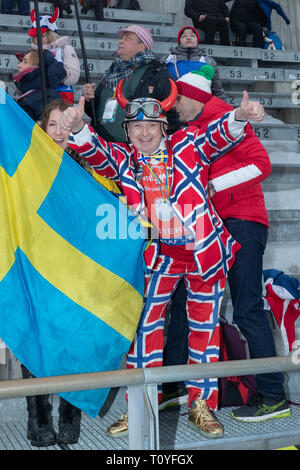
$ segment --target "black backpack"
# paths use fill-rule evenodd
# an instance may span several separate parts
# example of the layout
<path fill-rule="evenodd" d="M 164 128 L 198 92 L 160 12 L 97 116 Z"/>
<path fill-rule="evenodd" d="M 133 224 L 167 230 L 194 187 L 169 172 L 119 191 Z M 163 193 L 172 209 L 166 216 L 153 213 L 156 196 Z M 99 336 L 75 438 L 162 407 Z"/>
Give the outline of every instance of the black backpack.
<path fill-rule="evenodd" d="M 144 97 L 152 97 L 161 101 L 165 99 L 169 95 L 171 88 L 169 80 L 170 76 L 168 71 L 165 65 L 156 60 L 152 60 L 147 66 L 146 70 L 143 74 L 135 91 L 134 96 L 130 98 L 132 99 Z"/>
<path fill-rule="evenodd" d="M 218 379 L 219 393 L 219 399 L 218 408 L 234 406 L 242 406 L 257 393 L 255 376 L 251 375 L 241 376 L 223 377 Z M 227 320 L 221 317 L 220 322 L 220 361 L 233 360 L 238 360 L 247 359 L 246 341 L 242 339 L 237 328 L 233 325 L 228 323 Z"/>
<path fill-rule="evenodd" d="M 142 76 L 133 96 L 130 98 L 133 99 L 144 97 L 152 97 L 161 101 L 168 97 L 171 91 L 171 86 L 169 80 L 171 77 L 165 65 L 154 59 L 149 65 Z M 180 123 L 178 114 L 176 110 L 173 108 L 167 112 L 167 117 L 169 125 L 167 133 L 172 134 L 182 127 L 182 123 Z"/>

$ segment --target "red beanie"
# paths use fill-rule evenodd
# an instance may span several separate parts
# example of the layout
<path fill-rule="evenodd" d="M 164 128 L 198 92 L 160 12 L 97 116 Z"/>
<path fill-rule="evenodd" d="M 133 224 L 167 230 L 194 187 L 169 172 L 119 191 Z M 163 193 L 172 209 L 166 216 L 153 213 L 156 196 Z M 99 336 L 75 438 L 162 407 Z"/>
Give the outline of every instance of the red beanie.
<path fill-rule="evenodd" d="M 177 41 L 178 45 L 180 42 L 180 38 L 185 29 L 190 29 L 194 32 L 197 37 L 197 41 L 198 45 L 200 43 L 200 39 L 199 35 L 197 31 L 194 27 L 190 26 L 186 26 L 182 28 L 179 32 L 177 37 Z"/>

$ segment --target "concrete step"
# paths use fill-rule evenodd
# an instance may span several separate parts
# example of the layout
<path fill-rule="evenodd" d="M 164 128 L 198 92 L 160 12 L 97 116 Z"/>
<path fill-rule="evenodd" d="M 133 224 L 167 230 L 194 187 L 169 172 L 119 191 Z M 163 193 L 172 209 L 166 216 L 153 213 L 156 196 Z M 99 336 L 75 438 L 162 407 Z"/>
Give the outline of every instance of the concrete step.
<path fill-rule="evenodd" d="M 287 242 L 295 242 L 299 244 L 300 247 L 299 235 L 300 231 L 300 211 L 274 211 L 268 211 L 269 221 L 268 242 L 280 242 L 283 244 Z"/>
<path fill-rule="evenodd" d="M 243 83 L 260 82 L 293 82 L 300 79 L 300 73 L 297 68 L 294 70 L 286 68 L 275 68 L 251 67 L 245 67 L 241 66 L 219 66 L 219 70 L 222 81 L 238 81 Z"/>
<path fill-rule="evenodd" d="M 299 242 L 300 224 L 300 189 L 298 184 L 298 188 L 283 190 L 275 186 L 274 191 L 264 191 L 265 202 L 268 211 L 270 228 L 269 227 L 268 242 Z"/>
<path fill-rule="evenodd" d="M 298 164 L 294 164 L 290 165 L 287 162 L 286 166 L 281 159 L 280 164 L 272 166 L 272 170 L 271 174 L 262 184 L 263 192 L 268 193 L 283 192 L 283 197 L 286 190 L 294 191 L 298 191 L 299 187 L 300 169 Z"/>
<path fill-rule="evenodd" d="M 267 150 L 270 156 L 274 155 L 291 154 L 295 154 L 292 158 L 296 159 L 298 154 L 300 157 L 300 147 L 299 142 L 294 141 L 290 142 L 285 140 L 281 141 L 277 140 L 262 140 L 263 144 Z M 273 117 L 273 122 L 285 124 L 280 121 L 277 118 L 275 121 Z M 266 122 L 267 115 L 265 117 L 263 122 Z"/>
<path fill-rule="evenodd" d="M 104 8 L 104 17 L 111 20 L 123 20 L 131 22 L 137 22 L 146 21 L 150 23 L 169 24 L 173 24 L 173 14 L 167 13 L 156 13 L 152 11 L 143 11 L 123 9 L 109 8 Z M 53 4 L 49 2 L 39 2 L 39 13 L 45 15 L 45 14 L 52 15 L 54 11 Z M 89 10 L 87 14 L 81 14 L 81 8 L 79 4 L 79 10 L 81 18 L 85 17 L 91 19 L 95 18 L 93 10 Z M 74 6 L 71 7 L 73 13 L 69 15 L 64 11 L 63 13 L 65 17 L 71 16 L 75 17 L 75 13 Z M 30 5 L 31 11 L 34 7 L 34 2 L 31 0 Z M 13 11 L 17 12 L 16 7 Z"/>
<path fill-rule="evenodd" d="M 111 58 L 117 49 L 119 40 L 119 35 L 114 38 L 108 37 L 84 37 L 84 44 L 88 57 L 104 58 L 107 57 Z M 0 51 L 11 53 L 16 51 L 23 52 L 27 51 L 31 48 L 32 42 L 30 37 L 25 33 L 2 32 L 0 34 Z M 155 41 L 152 48 L 153 52 L 158 56 L 166 55 L 169 54 L 171 46 L 177 45 L 175 43 Z M 81 45 L 78 34 L 70 37 L 69 44 L 73 46 L 78 56 L 82 56 Z"/>
<path fill-rule="evenodd" d="M 300 211 L 300 188 L 296 188 L 292 189 L 271 192 L 265 191 L 264 194 L 266 206 L 268 211 L 278 211 L 276 212 L 283 211 L 287 212 L 296 211 Z"/>
<path fill-rule="evenodd" d="M 276 269 L 284 272 L 289 275 L 298 277 L 300 274 L 300 258 L 299 241 L 279 242 L 269 242 L 267 245 L 264 257 L 264 269 Z"/>
<path fill-rule="evenodd" d="M 249 98 L 252 100 L 259 101 L 263 105 L 265 109 L 270 109 L 293 108 L 298 108 L 299 104 L 296 95 L 291 94 L 267 93 L 253 92 L 249 92 Z M 235 107 L 237 107 L 240 105 L 241 97 L 241 91 L 227 91 L 225 90 L 227 101 L 230 104 Z"/>
<path fill-rule="evenodd" d="M 266 180 L 261 183 L 266 197 L 267 206 L 271 209 L 298 209 L 298 204 L 300 181 L 300 147 L 298 138 L 290 141 L 261 140 L 263 144 L 268 152 L 272 165 L 272 170 L 271 174 Z M 272 119 L 275 125 L 281 125 L 276 123 L 277 120 Z M 281 124 L 284 130 L 286 126 Z M 271 120 L 268 121 L 271 125 Z"/>
<path fill-rule="evenodd" d="M 283 63 L 291 63 L 297 65 L 300 61 L 300 54 L 296 51 L 272 51 L 259 49 L 251 47 L 238 47 L 234 45 L 230 46 L 210 45 L 206 45 L 201 43 L 201 49 L 203 49 L 206 55 L 208 55 L 217 59 L 226 58 L 231 58 L 240 63 L 244 60 L 261 61 L 265 64 L 269 63 L 274 63 L 274 67 L 277 61 L 279 66 Z"/>
<path fill-rule="evenodd" d="M 251 100 L 259 101 L 263 105 L 265 109 L 279 109 L 283 107 L 297 108 L 299 105 L 292 101 L 290 95 L 281 94 L 261 93 L 251 93 L 250 91 L 249 96 Z M 226 97 L 228 103 L 234 107 L 238 107 L 241 103 L 242 91 L 235 92 L 227 91 L 225 90 Z M 75 100 L 78 101 L 81 95 L 82 91 L 82 84 L 75 86 Z M 298 145 L 295 151 L 298 150 L 300 154 L 300 145 Z M 291 146 L 291 151 L 294 151 L 295 147 Z M 224 88 L 226 88 L 226 84 L 224 82 Z M 285 141 L 285 146 L 288 145 Z M 285 125 L 282 121 L 283 127 Z M 273 145 L 276 147 L 276 144 Z M 285 151 L 287 150 L 286 146 Z M 267 119 L 265 116 L 265 120 Z M 275 121 L 278 122 L 278 120 Z"/>
<path fill-rule="evenodd" d="M 92 19 L 88 20 L 83 17 L 81 19 L 81 26 L 84 37 L 99 37 L 118 38 L 117 31 L 121 28 L 127 27 L 129 23 L 121 20 L 113 20 L 97 21 Z M 169 41 L 176 43 L 176 40 L 178 32 L 178 27 L 168 26 L 164 26 L 163 23 L 153 24 L 147 21 L 147 15 L 144 14 L 142 18 L 142 22 L 134 18 L 134 11 L 130 23 L 140 24 L 148 28 L 149 29 L 154 40 Z M 1 31 L 22 32 L 26 34 L 31 26 L 31 22 L 30 19 L 24 16 L 0 14 L 0 27 Z M 57 19 L 57 25 L 59 34 L 63 36 L 66 35 L 71 36 L 78 36 L 78 27 L 76 19 Z"/>
<path fill-rule="evenodd" d="M 226 81 L 249 84 L 259 81 L 267 82 L 270 81 L 265 74 L 265 70 L 251 69 L 246 67 L 242 69 L 227 67 L 219 67 L 220 73 L 222 81 Z M 112 50 L 110 60 L 88 58 L 88 69 L 92 79 L 99 78 L 99 76 L 105 72 L 110 65 L 113 52 Z M 0 63 L 0 72 L 8 76 L 16 70 L 18 61 L 14 54 L 9 53 L 1 54 Z M 274 72 L 274 78 L 271 80 L 278 81 L 291 81 L 285 77 L 289 72 L 286 70 L 281 70 L 278 72 Z M 83 60 L 80 58 L 81 68 L 81 79 L 85 77 Z M 268 136 L 268 132 L 264 132 L 261 137 L 266 139 L 269 138 L 273 140 L 277 140 L 272 135 Z M 287 135 L 287 140 L 290 140 L 290 134 Z M 283 135 L 280 140 L 285 140 Z M 300 126 L 299 130 L 298 139 L 300 135 Z M 276 132 L 274 136 L 277 136 Z"/>
<path fill-rule="evenodd" d="M 295 142 L 299 148 L 299 152 L 298 153 L 294 152 L 289 152 L 287 147 L 286 152 L 282 151 L 269 151 L 270 160 L 272 164 L 273 168 L 278 167 L 286 166 L 287 167 L 295 167 L 295 171 L 300 164 L 300 147 L 299 142 L 293 141 L 294 144 Z M 288 142 L 288 144 L 291 144 L 292 142 Z"/>
<path fill-rule="evenodd" d="M 252 124 L 256 134 L 264 145 L 268 140 L 277 141 L 275 140 L 291 142 L 289 141 L 299 142 L 300 138 L 300 125 L 294 124 L 282 124 L 266 123 L 264 119 L 261 123 L 254 123 Z"/>

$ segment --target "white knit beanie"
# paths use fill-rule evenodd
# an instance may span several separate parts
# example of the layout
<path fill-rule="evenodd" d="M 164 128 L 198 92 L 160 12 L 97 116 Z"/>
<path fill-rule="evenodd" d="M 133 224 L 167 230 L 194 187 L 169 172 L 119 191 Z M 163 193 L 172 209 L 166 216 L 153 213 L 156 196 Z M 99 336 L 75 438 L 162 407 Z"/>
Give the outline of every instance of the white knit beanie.
<path fill-rule="evenodd" d="M 202 103 L 206 103 L 210 100 L 212 96 L 211 87 L 211 81 L 214 75 L 214 68 L 210 65 L 203 65 L 199 71 L 190 72 L 180 77 L 176 82 L 178 94 L 193 99 Z"/>

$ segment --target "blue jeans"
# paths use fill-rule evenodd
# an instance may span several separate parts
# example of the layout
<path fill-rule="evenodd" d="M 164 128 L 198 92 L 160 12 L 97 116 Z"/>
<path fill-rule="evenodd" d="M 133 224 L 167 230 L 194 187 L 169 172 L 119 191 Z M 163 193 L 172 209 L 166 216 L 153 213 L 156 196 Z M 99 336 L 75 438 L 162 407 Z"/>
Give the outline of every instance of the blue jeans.
<path fill-rule="evenodd" d="M 277 355 L 273 336 L 266 312 L 263 307 L 262 290 L 262 260 L 267 241 L 267 228 L 261 224 L 245 220 L 229 218 L 224 221 L 227 228 L 234 238 L 243 246 L 237 254 L 235 263 L 229 272 L 228 279 L 233 307 L 233 319 L 248 342 L 250 358 L 274 357 Z M 181 283 L 173 296 L 174 302 L 171 308 L 171 317 L 166 346 L 164 365 L 170 365 L 186 363 L 185 352 L 185 346 L 181 344 L 176 347 L 176 336 L 187 327 L 186 323 L 184 283 Z M 275 398 L 284 393 L 283 383 L 284 379 L 282 373 L 271 373 L 267 374 L 260 374 L 256 376 L 258 390 L 262 395 Z M 181 352 L 181 358 L 177 353 Z M 173 319 L 176 323 L 172 325 Z M 184 334 L 181 338 L 185 338 Z"/>
<path fill-rule="evenodd" d="M 17 4 L 19 12 L 19 14 L 24 15 L 30 15 L 30 0 L 17 0 Z M 1 13 L 4 14 L 8 14 L 12 13 L 13 6 L 15 2 L 14 0 L 1 0 Z"/>

